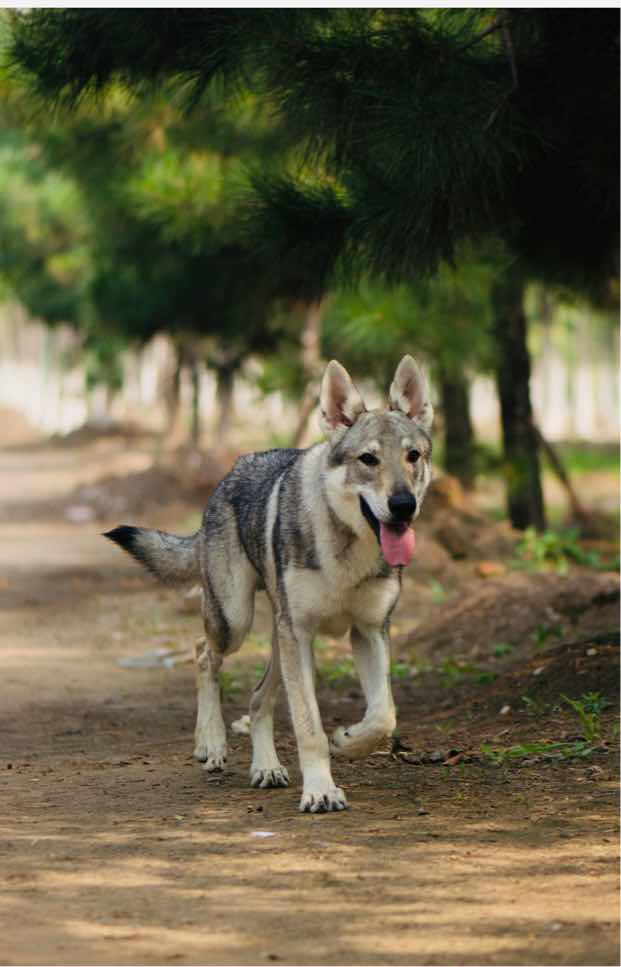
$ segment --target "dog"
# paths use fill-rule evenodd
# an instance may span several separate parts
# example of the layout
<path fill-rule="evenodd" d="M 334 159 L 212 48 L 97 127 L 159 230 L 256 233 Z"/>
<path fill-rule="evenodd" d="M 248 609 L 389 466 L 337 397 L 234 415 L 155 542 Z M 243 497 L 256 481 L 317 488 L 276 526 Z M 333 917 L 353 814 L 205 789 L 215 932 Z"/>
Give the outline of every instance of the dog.
<path fill-rule="evenodd" d="M 330 754 L 354 759 L 366 756 L 394 731 L 396 720 L 390 680 L 389 620 L 399 597 L 402 570 L 413 558 L 415 538 L 411 524 L 418 517 L 431 476 L 433 411 L 426 379 L 414 359 L 407 354 L 399 363 L 391 385 L 389 409 L 369 410 L 345 368 L 334 360 L 328 364 L 321 383 L 320 402 L 325 441 L 304 450 L 277 449 L 241 456 L 208 500 L 200 530 L 192 537 L 178 537 L 158 530 L 122 525 L 105 534 L 163 581 L 175 585 L 201 581 L 205 637 L 196 648 L 198 706 L 194 754 L 208 772 L 224 770 L 227 748 L 218 676 L 225 656 L 239 650 L 252 624 L 256 591 L 266 590 L 273 609 L 272 655 L 265 673 L 251 696 L 249 720 L 252 743 L 251 786 L 264 788 L 290 785 L 287 770 L 278 760 L 273 737 L 273 713 L 279 685 L 283 680 L 296 737 L 303 782 L 301 812 L 343 811 L 348 806 L 344 791 L 336 786 L 331 773 Z M 329 742 L 323 728 L 315 693 L 312 645 L 315 634 L 344 635 L 349 629 L 355 663 L 367 703 L 363 720 L 346 728 L 337 728 Z"/>

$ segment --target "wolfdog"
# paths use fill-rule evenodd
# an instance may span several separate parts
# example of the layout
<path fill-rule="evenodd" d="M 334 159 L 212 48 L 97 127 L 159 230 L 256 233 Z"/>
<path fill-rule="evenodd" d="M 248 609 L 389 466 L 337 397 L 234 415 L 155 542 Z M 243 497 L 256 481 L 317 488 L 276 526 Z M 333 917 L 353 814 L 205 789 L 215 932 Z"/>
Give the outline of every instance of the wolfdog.
<path fill-rule="evenodd" d="M 121 525 L 106 534 L 164 582 L 179 584 L 201 581 L 205 636 L 196 647 L 198 706 L 194 754 L 208 772 L 223 770 L 227 755 L 226 732 L 221 709 L 219 673 L 224 657 L 240 648 L 252 624 L 256 591 L 266 590 L 273 610 L 272 655 L 264 676 L 253 692 L 249 716 L 252 744 L 251 785 L 257 787 L 289 786 L 288 772 L 277 757 L 273 735 L 273 711 L 282 676 L 296 737 L 303 780 L 301 812 L 339 811 L 348 807 L 343 790 L 336 786 L 331 773 L 330 753 L 353 759 L 366 756 L 394 731 L 396 723 L 390 680 L 389 622 L 400 592 L 402 568 L 413 558 L 415 539 L 411 524 L 419 513 L 431 476 L 431 428 L 433 413 L 425 377 L 412 357 L 407 354 L 400 362 L 391 385 L 389 409 L 368 411 L 348 372 L 336 361 L 329 362 L 321 383 L 320 404 L 326 440 L 305 450 L 277 449 L 241 456 L 208 500 L 200 530 L 192 537 L 179 537 L 157 530 Z M 313 637 L 319 632 L 339 636 L 350 630 L 354 659 L 368 707 L 359 723 L 335 730 L 329 743 L 322 725 L 314 687 Z"/>

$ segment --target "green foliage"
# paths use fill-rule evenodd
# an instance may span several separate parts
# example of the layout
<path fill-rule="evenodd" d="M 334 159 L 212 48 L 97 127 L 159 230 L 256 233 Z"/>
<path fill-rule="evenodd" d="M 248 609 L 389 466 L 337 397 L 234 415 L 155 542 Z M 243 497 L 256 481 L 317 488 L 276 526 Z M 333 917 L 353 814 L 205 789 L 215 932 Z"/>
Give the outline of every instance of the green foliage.
<path fill-rule="evenodd" d="M 348 656 L 340 661 L 330 661 L 322 662 L 318 667 L 318 672 L 322 679 L 328 683 L 331 687 L 338 687 L 344 684 L 350 683 L 355 680 L 355 667 L 352 658 Z"/>
<path fill-rule="evenodd" d="M 597 568 L 601 566 L 601 558 L 598 552 L 585 550 L 580 543 L 578 528 L 573 528 L 557 531 L 548 530 L 540 534 L 533 528 L 528 528 L 516 549 L 518 557 L 514 565 L 536 570 L 554 569 L 560 574 L 566 574 L 571 563 Z"/>
<path fill-rule="evenodd" d="M 328 301 L 324 317 L 324 356 L 340 358 L 356 374 L 375 377 L 381 386 L 388 386 L 398 362 L 404 353 L 416 346 L 416 354 L 428 358 L 435 371 L 439 366 L 446 374 L 461 373 L 470 366 L 481 370 L 490 366 L 492 355 L 490 340 L 490 290 L 496 262 L 484 252 L 465 249 L 460 253 L 459 268 L 444 263 L 433 278 L 389 288 L 364 277 L 355 289 L 347 288 L 337 290 Z"/>
<path fill-rule="evenodd" d="M 540 648 L 544 647 L 553 639 L 560 640 L 563 636 L 563 627 L 560 625 L 547 625 L 543 624 L 538 626 L 532 634 L 532 639 L 536 648 Z"/>
<path fill-rule="evenodd" d="M 247 84 L 271 102 L 285 128 L 287 152 L 283 153 L 284 174 L 266 178 L 258 195 L 266 231 L 260 231 L 272 256 L 279 251 L 290 282 L 306 292 L 324 290 L 335 267 L 344 260 L 393 281 L 417 279 L 453 257 L 461 241 L 499 235 L 534 273 L 590 287 L 616 273 L 618 190 L 618 72 L 616 11 L 534 9 L 519 12 L 478 9 L 277 9 L 255 10 L 25 10 L 13 16 L 12 57 L 26 71 L 39 94 L 73 103 L 119 84 L 135 93 L 168 82 L 176 102 L 200 106 L 219 82 L 231 96 Z M 289 272 L 302 253 L 310 259 L 308 274 Z"/>
<path fill-rule="evenodd" d="M 393 661 L 391 664 L 391 676 L 393 680 L 400 681 L 409 679 L 413 673 L 410 665 L 404 662 L 398 661 Z"/>
<path fill-rule="evenodd" d="M 497 673 L 491 670 L 477 667 L 471 663 L 461 660 L 446 657 L 438 669 L 442 683 L 446 687 L 452 687 L 466 681 L 470 681 L 483 685 L 492 683 L 497 677 Z"/>
<path fill-rule="evenodd" d="M 580 741 L 568 742 L 541 740 L 528 743 L 518 744 L 507 747 L 494 747 L 487 744 L 481 745 L 481 755 L 495 765 L 504 765 L 509 763 L 532 758 L 557 759 L 583 758 L 588 756 L 594 751 L 592 746 L 588 742 Z"/>
<path fill-rule="evenodd" d="M 601 737 L 601 713 L 610 703 L 598 692 L 585 693 L 578 699 L 572 699 L 562 693 L 561 698 L 573 709 L 580 721 L 585 739 L 591 743 L 599 741 Z"/>

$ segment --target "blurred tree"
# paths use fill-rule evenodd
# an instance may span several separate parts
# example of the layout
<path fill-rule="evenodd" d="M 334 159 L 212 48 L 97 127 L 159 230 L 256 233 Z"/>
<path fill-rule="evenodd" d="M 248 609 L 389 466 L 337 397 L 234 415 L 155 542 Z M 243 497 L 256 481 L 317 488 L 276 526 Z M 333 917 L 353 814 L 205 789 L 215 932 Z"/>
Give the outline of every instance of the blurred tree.
<path fill-rule="evenodd" d="M 272 134 L 255 101 L 248 96 L 238 98 L 233 115 L 213 93 L 188 116 L 181 116 L 167 92 L 130 100 L 116 88 L 93 109 L 88 106 L 50 119 L 26 109 L 15 119 L 25 152 L 34 152 L 44 173 L 70 184 L 90 218 L 90 271 L 86 287 L 61 291 L 75 302 L 73 316 L 64 303 L 59 309 L 60 318 L 100 337 L 100 344 L 87 358 L 100 362 L 102 371 L 112 372 L 112 349 L 132 343 L 141 345 L 157 332 L 168 332 L 177 347 L 178 364 L 189 368 L 194 389 L 192 435 L 196 441 L 199 433 L 199 369 L 204 361 L 215 370 L 217 382 L 217 432 L 222 438 L 230 423 L 234 376 L 249 354 L 272 348 L 279 337 L 278 326 L 266 324 L 274 293 L 268 264 L 247 244 L 238 212 L 240 186 L 244 185 L 244 167 L 269 154 Z M 21 88 L 5 93 L 5 114 L 23 94 Z M 26 276 L 28 267 L 21 252 L 15 251 L 14 268 Z M 169 390 L 171 417 L 176 407 L 178 371 Z M 50 321 L 51 305 L 35 308 L 30 298 L 29 307 Z M 74 240 L 66 237 L 68 253 Z"/>
<path fill-rule="evenodd" d="M 308 299 L 321 297 L 336 274 L 368 272 L 392 281 L 416 280 L 453 257 L 460 242 L 493 236 L 502 240 L 508 255 L 494 292 L 499 385 L 506 461 L 510 471 L 509 510 L 516 526 L 543 525 L 537 438 L 532 425 L 528 384 L 529 366 L 521 306 L 526 279 L 535 276 L 599 293 L 618 268 L 618 10 L 588 9 L 327 9 L 257 10 L 37 10 L 15 15 L 13 57 L 29 71 L 42 93 L 74 102 L 87 92 L 100 92 L 115 78 L 133 89 L 163 78 L 175 78 L 176 90 L 190 102 L 200 100 L 215 77 L 232 86 L 242 79 L 270 95 L 291 141 L 303 150 L 303 161 L 292 173 L 254 178 L 255 203 L 249 225 L 254 242 L 280 272 L 281 282 Z"/>
<path fill-rule="evenodd" d="M 489 371 L 493 365 L 494 349 L 491 337 L 491 311 L 490 292 L 497 268 L 493 255 L 465 247 L 457 260 L 458 269 L 444 263 L 433 277 L 389 288 L 365 279 L 355 293 L 342 289 L 328 301 L 324 329 L 325 353 L 342 359 L 360 379 L 373 375 L 384 390 L 388 387 L 398 361 L 408 348 L 419 354 L 427 361 L 439 391 L 445 468 L 469 488 L 473 485 L 477 467 L 477 451 L 470 419 L 469 396 L 470 377 L 474 372 Z"/>

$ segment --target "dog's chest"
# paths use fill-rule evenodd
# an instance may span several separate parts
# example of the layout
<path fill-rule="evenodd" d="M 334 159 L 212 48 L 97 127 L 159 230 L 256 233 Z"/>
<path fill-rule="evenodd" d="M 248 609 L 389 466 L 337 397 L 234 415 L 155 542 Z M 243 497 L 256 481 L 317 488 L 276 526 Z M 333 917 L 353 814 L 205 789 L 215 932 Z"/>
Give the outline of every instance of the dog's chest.
<path fill-rule="evenodd" d="M 302 622 L 314 625 L 324 633 L 337 636 L 345 633 L 352 624 L 375 626 L 381 626 L 392 609 L 398 597 L 400 587 L 397 573 L 379 566 L 376 552 L 363 560 L 335 561 L 330 567 L 324 559 L 321 570 L 297 570 L 289 572 L 286 581 L 290 609 Z"/>

